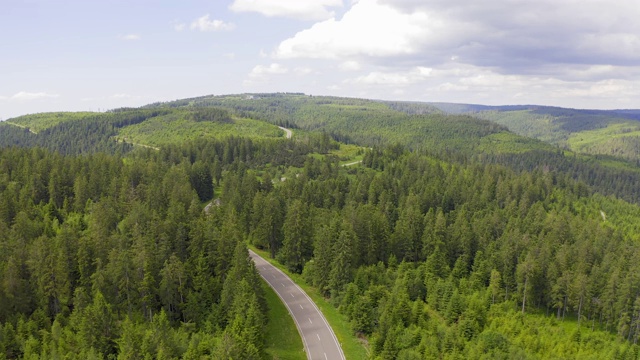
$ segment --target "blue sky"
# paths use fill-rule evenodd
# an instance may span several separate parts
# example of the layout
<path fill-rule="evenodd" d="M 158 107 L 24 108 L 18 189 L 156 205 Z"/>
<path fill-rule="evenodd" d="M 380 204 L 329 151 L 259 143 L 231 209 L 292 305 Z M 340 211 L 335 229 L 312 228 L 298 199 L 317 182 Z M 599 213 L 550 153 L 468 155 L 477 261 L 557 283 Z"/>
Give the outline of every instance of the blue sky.
<path fill-rule="evenodd" d="M 83 0 L 0 0 L 0 119 L 42 111 L 101 110 L 210 94 L 287 91 L 314 94 L 402 100 L 441 101 L 492 104 L 540 104 L 584 108 L 640 108 L 640 7 L 635 0 L 617 0 L 614 6 L 609 0 L 322 0 L 219 0 L 199 1 Z"/>

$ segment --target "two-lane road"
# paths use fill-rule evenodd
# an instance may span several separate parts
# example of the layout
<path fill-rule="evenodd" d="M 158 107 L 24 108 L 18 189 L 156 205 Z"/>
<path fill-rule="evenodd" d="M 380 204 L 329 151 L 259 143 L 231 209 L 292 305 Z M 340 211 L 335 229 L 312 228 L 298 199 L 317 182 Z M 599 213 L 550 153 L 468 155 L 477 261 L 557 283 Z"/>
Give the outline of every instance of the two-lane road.
<path fill-rule="evenodd" d="M 251 250 L 248 251 L 254 262 L 259 273 L 276 292 L 290 312 L 300 332 L 308 359 L 313 360 L 345 360 L 344 355 L 335 335 L 323 315 L 306 293 L 291 280 L 288 276 Z"/>

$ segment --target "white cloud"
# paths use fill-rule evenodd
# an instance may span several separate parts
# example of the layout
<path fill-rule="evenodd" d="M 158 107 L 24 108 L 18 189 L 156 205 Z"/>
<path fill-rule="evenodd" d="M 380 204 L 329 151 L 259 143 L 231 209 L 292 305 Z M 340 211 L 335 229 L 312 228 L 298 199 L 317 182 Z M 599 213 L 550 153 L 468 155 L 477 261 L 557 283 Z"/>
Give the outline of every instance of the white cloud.
<path fill-rule="evenodd" d="M 294 73 L 301 76 L 306 75 L 307 75 L 313 72 L 313 71 L 311 68 L 307 67 L 297 67 L 294 69 Z"/>
<path fill-rule="evenodd" d="M 358 77 L 354 79 L 348 79 L 344 82 L 359 84 L 370 85 L 386 85 L 401 86 L 413 84 L 423 81 L 431 75 L 433 69 L 422 67 L 417 67 L 409 71 L 399 72 L 381 72 L 375 71 L 363 76 Z"/>
<path fill-rule="evenodd" d="M 227 59 L 232 60 L 236 58 L 236 54 L 232 52 L 228 53 L 224 53 L 222 56 Z"/>
<path fill-rule="evenodd" d="M 249 74 L 249 77 L 256 78 L 261 78 L 269 75 L 286 74 L 289 70 L 281 65 L 277 63 L 273 63 L 268 66 L 260 65 L 255 66 Z"/>
<path fill-rule="evenodd" d="M 273 63 L 269 65 L 259 65 L 255 66 L 247 76 L 247 79 L 243 83 L 246 87 L 254 84 L 263 83 L 267 81 L 271 76 L 277 75 L 281 75 L 289 73 L 289 69 L 286 67 L 278 63 Z"/>
<path fill-rule="evenodd" d="M 361 66 L 359 62 L 352 60 L 347 61 L 343 62 L 339 65 L 339 69 L 343 71 L 356 71 L 361 69 Z"/>
<path fill-rule="evenodd" d="M 619 0 L 613 7 L 608 0 L 565 0 L 489 0 L 478 3 L 465 0 L 361 0 L 354 3 L 340 19 L 332 18 L 319 22 L 283 41 L 277 46 L 273 54 L 275 58 L 287 59 L 300 58 L 354 60 L 382 65 L 398 64 L 403 67 L 410 65 L 434 66 L 452 61 L 486 67 L 496 68 L 505 73 L 544 72 L 551 63 L 566 66 L 599 65 L 631 66 L 640 63 L 640 22 L 633 20 L 640 16 L 637 0 Z"/>
<path fill-rule="evenodd" d="M 127 41 L 136 41 L 141 39 L 141 36 L 137 34 L 128 34 L 120 36 L 121 39 Z"/>
<path fill-rule="evenodd" d="M 286 17 L 301 20 L 323 20 L 333 17 L 336 13 L 328 9 L 343 6 L 342 0 L 235 0 L 229 7 L 232 11 L 239 12 L 257 12 L 265 16 L 272 17 Z"/>
<path fill-rule="evenodd" d="M 125 93 L 119 93 L 111 96 L 111 98 L 116 99 L 128 99 L 137 98 L 137 96 L 133 96 Z"/>
<path fill-rule="evenodd" d="M 32 93 L 30 92 L 21 91 L 8 98 L 9 100 L 24 101 L 35 100 L 49 98 L 57 98 L 60 96 L 57 94 L 51 94 L 43 92 Z"/>
<path fill-rule="evenodd" d="M 376 0 L 362 0 L 357 3 L 339 20 L 333 18 L 314 24 L 311 28 L 298 32 L 295 36 L 280 43 L 274 54 L 276 58 L 297 58 L 342 59 L 357 56 L 379 57 L 414 54 L 419 50 L 418 46 L 423 39 L 429 37 L 430 26 L 437 26 L 438 22 L 423 11 L 410 14 L 404 13 L 388 5 L 378 4 Z"/>
<path fill-rule="evenodd" d="M 229 23 L 222 20 L 216 20 L 218 19 L 211 20 L 209 14 L 207 14 L 193 21 L 189 27 L 193 30 L 198 30 L 202 32 L 223 31 L 228 31 L 232 30 L 236 27 L 233 23 Z"/>
<path fill-rule="evenodd" d="M 175 31 L 180 32 L 186 29 L 186 24 L 184 23 L 176 23 L 178 24 L 174 24 L 173 27 Z"/>

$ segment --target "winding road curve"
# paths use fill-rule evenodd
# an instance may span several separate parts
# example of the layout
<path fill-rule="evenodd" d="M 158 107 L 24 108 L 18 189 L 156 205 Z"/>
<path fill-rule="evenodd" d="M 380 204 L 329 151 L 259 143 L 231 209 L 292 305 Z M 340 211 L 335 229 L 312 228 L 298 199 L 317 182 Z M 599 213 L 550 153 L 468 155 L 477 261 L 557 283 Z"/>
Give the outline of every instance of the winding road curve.
<path fill-rule="evenodd" d="M 309 360 L 345 360 L 341 347 L 333 331 L 320 311 L 306 293 L 291 280 L 288 276 L 251 250 L 249 250 L 249 253 L 263 279 L 273 288 L 288 309 L 294 320 L 302 338 L 306 354 Z"/>
<path fill-rule="evenodd" d="M 286 128 L 279 126 L 277 127 L 284 131 L 285 131 L 286 135 L 286 138 L 289 139 L 292 137 L 292 131 Z"/>

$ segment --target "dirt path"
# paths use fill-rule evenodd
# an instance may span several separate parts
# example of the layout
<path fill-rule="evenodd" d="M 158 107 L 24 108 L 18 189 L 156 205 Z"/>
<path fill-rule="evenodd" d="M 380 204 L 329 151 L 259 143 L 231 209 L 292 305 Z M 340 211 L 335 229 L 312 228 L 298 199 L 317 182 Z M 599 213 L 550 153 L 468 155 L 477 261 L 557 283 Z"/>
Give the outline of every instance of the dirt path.
<path fill-rule="evenodd" d="M 292 137 L 292 131 L 289 129 L 279 126 L 278 126 L 281 130 L 285 131 L 286 135 L 286 138 L 289 139 Z"/>

